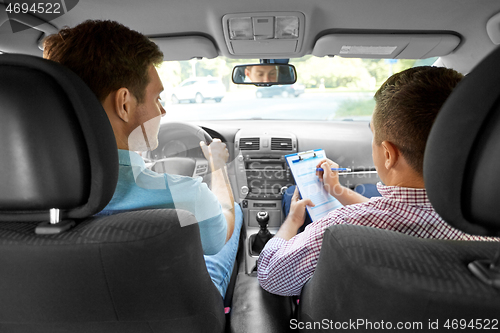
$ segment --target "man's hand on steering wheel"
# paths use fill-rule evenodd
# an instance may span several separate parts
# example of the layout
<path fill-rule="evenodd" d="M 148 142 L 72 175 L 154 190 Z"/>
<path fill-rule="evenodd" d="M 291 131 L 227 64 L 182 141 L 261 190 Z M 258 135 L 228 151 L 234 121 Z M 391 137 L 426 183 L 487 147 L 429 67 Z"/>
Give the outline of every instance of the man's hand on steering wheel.
<path fill-rule="evenodd" d="M 203 141 L 200 142 L 201 149 L 211 168 L 212 172 L 219 169 L 223 168 L 226 164 L 229 158 L 229 153 L 225 143 L 224 143 L 219 139 L 216 138 L 207 146 L 205 142 Z"/>

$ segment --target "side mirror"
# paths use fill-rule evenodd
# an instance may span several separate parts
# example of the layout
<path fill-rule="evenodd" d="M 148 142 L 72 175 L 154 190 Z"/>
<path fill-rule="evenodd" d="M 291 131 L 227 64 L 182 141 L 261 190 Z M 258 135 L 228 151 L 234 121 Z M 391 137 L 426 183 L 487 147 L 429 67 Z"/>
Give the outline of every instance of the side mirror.
<path fill-rule="evenodd" d="M 232 79 L 233 83 L 238 84 L 252 84 L 258 86 L 266 86 L 287 84 L 291 84 L 295 83 L 297 79 L 297 75 L 295 67 L 293 65 L 285 64 L 250 64 L 248 65 L 238 65 L 233 68 Z"/>

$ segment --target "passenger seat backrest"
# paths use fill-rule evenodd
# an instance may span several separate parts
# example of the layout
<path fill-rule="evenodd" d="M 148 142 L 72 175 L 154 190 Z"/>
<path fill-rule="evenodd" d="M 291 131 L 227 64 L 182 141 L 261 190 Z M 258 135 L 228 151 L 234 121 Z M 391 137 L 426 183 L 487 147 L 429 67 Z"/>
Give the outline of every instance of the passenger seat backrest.
<path fill-rule="evenodd" d="M 108 216 L 96 216 L 112 198 L 118 178 L 118 153 L 112 129 L 104 110 L 92 91 L 74 73 L 54 62 L 26 55 L 0 55 L 0 293 L 2 297 L 0 308 L 0 333 L 19 332 L 117 332 L 223 332 L 226 326 L 222 298 L 207 272 L 200 240 L 199 229 L 194 216 L 187 211 L 166 209 L 134 211 Z M 40 235 L 35 232 L 40 223 L 49 221 L 50 208 L 59 208 L 62 220 L 72 219 L 77 226 L 58 234 Z M 179 217 L 188 222 L 180 226 Z"/>
<path fill-rule="evenodd" d="M 429 198 L 437 212 L 451 225 L 470 234 L 500 235 L 500 206 L 498 202 L 500 195 L 500 49 L 496 49 L 468 74 L 456 88 L 439 113 L 428 139 L 424 162 L 424 178 Z"/>

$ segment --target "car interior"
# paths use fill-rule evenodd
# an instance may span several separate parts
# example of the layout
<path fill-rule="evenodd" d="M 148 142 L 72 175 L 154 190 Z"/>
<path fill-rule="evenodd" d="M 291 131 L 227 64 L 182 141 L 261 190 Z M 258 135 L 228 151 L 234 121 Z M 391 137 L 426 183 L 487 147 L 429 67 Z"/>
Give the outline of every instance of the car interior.
<path fill-rule="evenodd" d="M 31 1 L 0 0 L 0 164 L 0 206 L 1 290 L 0 332 L 267 332 L 395 329 L 434 331 L 500 329 L 500 247 L 498 243 L 421 239 L 379 229 L 348 225 L 335 226 L 326 230 L 317 270 L 298 297 L 275 296 L 262 289 L 257 281 L 257 260 L 265 242 L 276 233 L 285 218 L 281 203 L 284 192 L 296 183 L 284 156 L 323 148 L 329 158 L 352 171 L 339 177 L 342 184 L 368 197 L 377 196 L 375 184 L 380 181 L 372 162 L 370 121 L 374 92 L 391 73 L 413 66 L 429 65 L 453 68 L 466 76 L 441 110 L 429 137 L 424 160 L 424 178 L 431 204 L 449 224 L 472 235 L 500 236 L 497 199 L 500 195 L 499 160 L 500 127 L 500 3 L 496 0 L 467 1 L 459 0 L 388 0 L 232 1 L 223 0 L 191 1 L 75 0 L 55 1 L 61 13 L 42 13 Z M 42 58 L 43 39 L 67 26 L 72 27 L 88 19 L 115 20 L 150 37 L 162 50 L 165 62 L 157 69 L 165 87 L 162 102 L 167 114 L 162 120 L 157 149 L 140 153 L 152 171 L 198 177 L 210 185 L 210 168 L 198 144 L 220 138 L 229 149 L 228 174 L 235 199 L 243 211 L 243 223 L 236 263 L 225 299 L 221 298 L 207 272 L 194 216 L 182 210 L 166 209 L 131 211 L 109 216 L 97 216 L 112 198 L 118 178 L 117 147 L 109 121 L 97 98 L 79 77 L 63 66 Z M 249 82 L 244 71 L 252 66 L 278 67 L 281 80 Z M 188 80 L 218 83 L 218 92 L 189 91 L 184 99 L 174 93 Z M 186 226 L 179 225 L 181 219 L 194 220 Z"/>

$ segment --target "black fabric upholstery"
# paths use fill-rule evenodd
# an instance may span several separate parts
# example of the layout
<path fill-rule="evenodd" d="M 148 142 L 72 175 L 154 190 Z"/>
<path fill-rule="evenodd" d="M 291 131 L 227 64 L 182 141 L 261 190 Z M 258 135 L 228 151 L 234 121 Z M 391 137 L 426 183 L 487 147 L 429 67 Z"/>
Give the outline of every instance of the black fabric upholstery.
<path fill-rule="evenodd" d="M 426 239 L 418 238 L 395 232 L 362 226 L 346 225 L 339 225 L 326 229 L 316 272 L 303 289 L 299 305 L 299 321 L 319 321 L 329 319 L 335 322 L 363 319 L 375 322 L 385 321 L 395 324 L 402 321 L 422 322 L 426 331 L 429 320 L 457 319 L 497 318 L 500 311 L 500 291 L 485 284 L 471 274 L 466 267 L 468 263 L 479 258 L 490 258 L 498 247 L 498 243 L 486 242 L 472 242 Z M 359 332 L 368 330 L 361 326 Z"/>
<path fill-rule="evenodd" d="M 70 231 L 59 235 L 41 236 L 33 234 L 35 223 L 0 223 L 0 293 L 2 297 L 0 312 L 0 332 L 52 332 L 59 328 L 69 332 L 79 331 L 106 332 L 197 332 L 202 326 L 208 332 L 222 332 L 225 324 L 222 299 L 209 277 L 203 258 L 198 226 L 193 215 L 185 211 L 165 210 L 147 210 L 125 213 L 104 217 L 90 217 Z M 184 219 L 191 219 L 193 224 L 181 228 L 176 214 L 182 214 Z"/>
<path fill-rule="evenodd" d="M 0 155 L 0 185 L 0 221 L 29 220 L 36 219 L 49 220 L 49 209 L 56 208 L 61 209 L 61 218 L 82 218 L 98 212 L 108 203 L 114 192 L 118 174 L 117 149 L 110 123 L 100 103 L 90 89 L 74 73 L 54 62 L 31 56 L 14 54 L 1 54 L 0 59 Z"/>
<path fill-rule="evenodd" d="M 500 118 L 500 47 L 482 61 L 458 86 L 440 111 L 429 137 L 424 158 L 424 176 L 429 198 L 438 213 L 450 224 L 471 234 L 500 235 L 500 207 L 497 200 L 500 196 Z"/>

